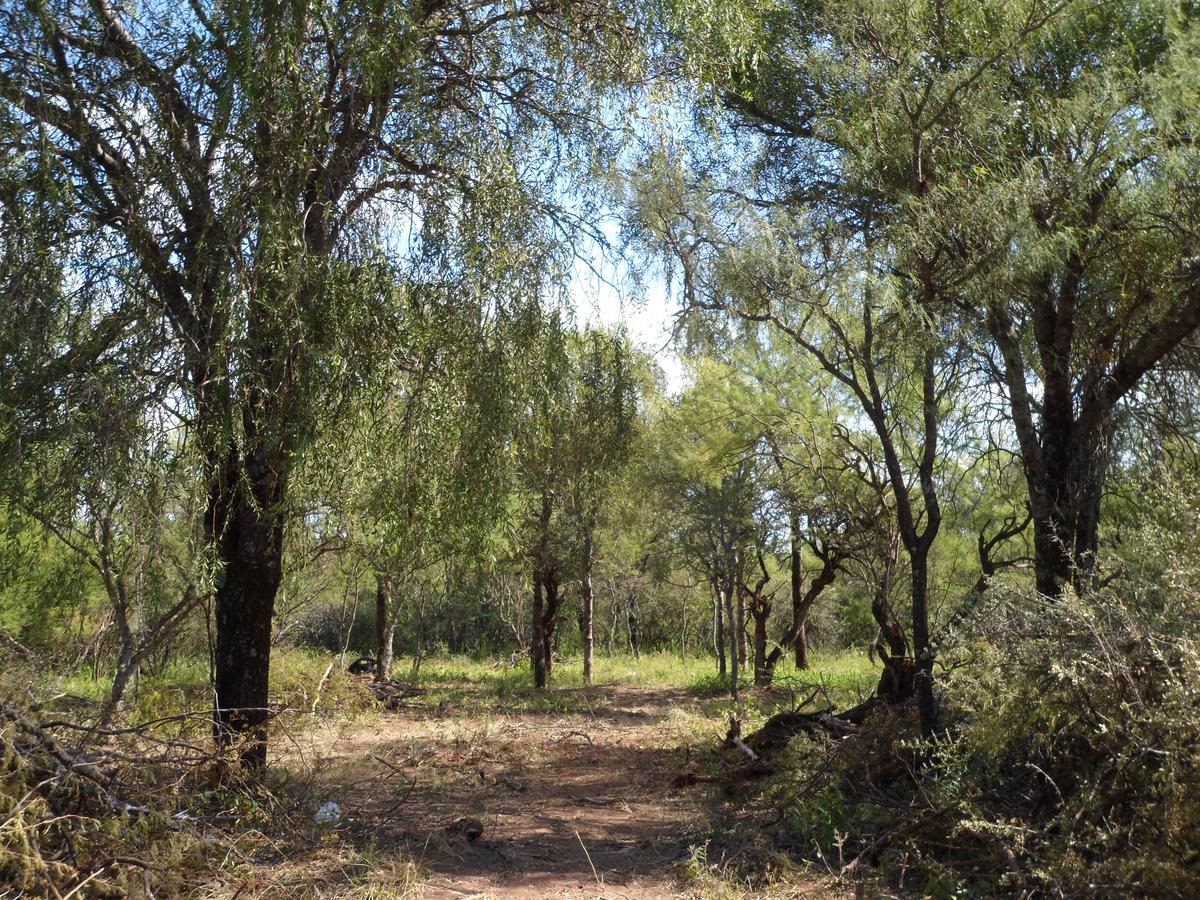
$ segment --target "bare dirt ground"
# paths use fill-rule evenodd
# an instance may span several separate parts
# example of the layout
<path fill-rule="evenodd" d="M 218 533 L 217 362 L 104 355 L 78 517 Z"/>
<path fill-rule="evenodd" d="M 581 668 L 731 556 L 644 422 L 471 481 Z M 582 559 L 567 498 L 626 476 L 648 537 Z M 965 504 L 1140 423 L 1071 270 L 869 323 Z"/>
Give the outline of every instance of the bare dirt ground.
<path fill-rule="evenodd" d="M 294 896 L 293 887 L 311 896 L 465 898 L 647 898 L 725 896 L 833 897 L 841 893 L 816 879 L 767 891 L 743 891 L 719 881 L 684 877 L 696 869 L 694 848 L 705 846 L 717 800 L 707 787 L 672 790 L 673 777 L 696 766 L 699 747 L 712 745 L 718 723 L 701 715 L 701 699 L 679 689 L 613 686 L 570 697 L 572 714 L 509 712 L 495 708 L 473 712 L 470 707 L 431 709 L 415 704 L 334 736 L 306 753 L 317 797 L 339 803 L 342 821 L 301 853 L 294 854 L 270 876 L 271 890 L 252 895 Z"/>

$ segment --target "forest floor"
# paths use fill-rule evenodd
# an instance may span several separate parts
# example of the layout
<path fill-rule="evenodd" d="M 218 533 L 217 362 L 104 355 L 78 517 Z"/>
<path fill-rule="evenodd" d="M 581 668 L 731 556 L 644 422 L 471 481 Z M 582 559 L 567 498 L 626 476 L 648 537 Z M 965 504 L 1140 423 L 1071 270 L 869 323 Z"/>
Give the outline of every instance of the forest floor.
<path fill-rule="evenodd" d="M 739 850 L 721 846 L 724 799 L 707 785 L 672 789 L 675 776 L 713 766 L 712 750 L 724 732 L 729 704 L 705 690 L 678 686 L 628 684 L 559 688 L 545 694 L 458 683 L 428 686 L 425 693 L 398 708 L 305 734 L 280 760 L 290 774 L 279 789 L 304 794 L 308 811 L 330 801 L 338 805 L 339 822 L 271 835 L 271 852 L 260 853 L 229 887 L 240 897 L 511 898 L 836 897 L 847 893 L 821 874 L 797 870 L 765 887 L 738 885 L 723 866 Z"/>

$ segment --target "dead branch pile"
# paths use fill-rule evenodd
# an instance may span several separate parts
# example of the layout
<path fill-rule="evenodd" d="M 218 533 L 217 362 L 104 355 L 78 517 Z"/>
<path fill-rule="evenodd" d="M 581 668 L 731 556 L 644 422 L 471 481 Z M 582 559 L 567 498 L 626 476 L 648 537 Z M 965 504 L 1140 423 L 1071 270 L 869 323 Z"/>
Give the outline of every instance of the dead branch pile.
<path fill-rule="evenodd" d="M 392 680 L 372 681 L 367 683 L 368 689 L 378 702 L 388 709 L 393 710 L 401 709 L 408 705 L 406 701 L 426 694 L 426 689 Z"/>
<path fill-rule="evenodd" d="M 198 782 L 225 768 L 206 744 L 211 714 L 191 713 L 171 716 L 133 727 L 104 729 L 69 721 L 35 721 L 28 712 L 10 702 L 0 700 L 0 884 L 28 896 L 146 897 L 178 895 L 187 891 L 186 870 L 194 877 L 210 868 L 204 856 L 214 849 L 214 841 L 199 832 L 200 817 L 187 812 L 187 804 L 195 802 Z"/>

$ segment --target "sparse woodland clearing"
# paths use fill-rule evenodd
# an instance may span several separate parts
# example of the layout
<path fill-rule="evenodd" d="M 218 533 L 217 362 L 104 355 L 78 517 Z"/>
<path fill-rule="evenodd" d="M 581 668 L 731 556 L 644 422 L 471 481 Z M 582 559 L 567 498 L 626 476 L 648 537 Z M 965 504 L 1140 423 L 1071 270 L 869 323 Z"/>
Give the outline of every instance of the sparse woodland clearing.
<path fill-rule="evenodd" d="M 709 768 L 723 728 L 722 701 L 680 687 L 615 684 L 586 689 L 570 687 L 551 694 L 562 708 L 530 712 L 519 700 L 510 707 L 481 691 L 458 698 L 454 707 L 443 701 L 414 703 L 343 727 L 328 726 L 284 752 L 279 764 L 305 783 L 310 806 L 332 800 L 342 808 L 338 826 L 298 830 L 212 895 L 251 897 L 299 896 L 540 897 L 835 897 L 848 895 L 828 878 L 798 871 L 771 888 L 748 889 L 720 877 L 722 849 L 708 848 L 729 803 L 708 786 L 677 790 L 670 785 L 679 772 Z"/>
<path fill-rule="evenodd" d="M 11 0 L 0 0 L 0 898 L 709 897 L 856 895 L 1042 898 L 1200 897 L 1200 116 L 1200 0 Z"/>

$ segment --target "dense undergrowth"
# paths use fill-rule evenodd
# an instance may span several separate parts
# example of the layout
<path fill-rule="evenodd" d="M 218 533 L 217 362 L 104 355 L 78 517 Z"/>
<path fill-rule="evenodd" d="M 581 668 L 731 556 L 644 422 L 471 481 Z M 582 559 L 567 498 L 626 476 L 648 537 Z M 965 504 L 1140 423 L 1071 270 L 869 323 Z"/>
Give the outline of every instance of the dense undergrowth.
<path fill-rule="evenodd" d="M 928 896 L 1194 897 L 1200 894 L 1200 724 L 1200 642 L 1193 637 L 1194 603 L 1187 596 L 1124 602 L 1109 591 L 1054 600 L 999 588 L 982 600 L 947 643 L 940 691 L 943 733 L 932 745 L 920 742 L 915 711 L 905 706 L 876 713 L 859 733 L 846 738 L 794 739 L 775 778 L 752 792 L 753 829 L 769 818 L 775 846 L 851 878 L 876 865 L 896 889 Z"/>

